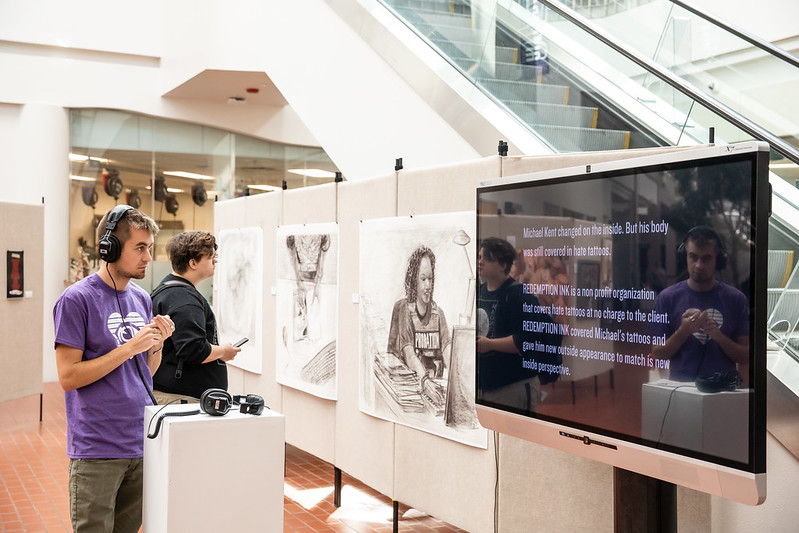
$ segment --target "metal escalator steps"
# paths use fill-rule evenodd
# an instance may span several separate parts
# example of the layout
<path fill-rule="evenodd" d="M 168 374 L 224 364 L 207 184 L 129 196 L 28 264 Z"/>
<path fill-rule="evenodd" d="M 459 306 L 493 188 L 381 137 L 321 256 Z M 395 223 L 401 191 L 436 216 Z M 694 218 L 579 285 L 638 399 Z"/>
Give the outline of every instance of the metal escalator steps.
<path fill-rule="evenodd" d="M 613 130 L 581 128 L 566 126 L 540 125 L 532 124 L 531 128 L 560 152 L 596 151 L 625 149 L 629 148 L 630 132 L 625 130 Z"/>
<path fill-rule="evenodd" d="M 452 42 L 467 44 L 472 47 L 478 46 L 473 41 L 476 32 L 470 27 L 466 27 L 454 26 L 438 23 L 434 26 L 430 26 L 435 29 L 435 33 Z"/>
<path fill-rule="evenodd" d="M 396 9 L 405 8 L 417 10 L 432 11 L 455 13 L 470 13 L 470 3 L 464 0 L 393 0 L 388 3 Z"/>
<path fill-rule="evenodd" d="M 472 16 L 438 11 L 428 11 L 414 10 L 414 16 L 423 20 L 428 24 L 436 28 L 442 26 L 466 29 L 472 29 Z M 407 14 L 407 10 L 398 10 L 398 12 L 404 16 Z"/>
<path fill-rule="evenodd" d="M 541 68 L 533 65 L 524 65 L 512 63 L 501 62 L 497 61 L 494 66 L 495 72 L 494 77 L 500 80 L 520 81 L 541 82 Z"/>
<path fill-rule="evenodd" d="M 566 104 L 568 101 L 568 87 L 564 86 L 543 84 L 524 81 L 514 81 L 479 78 L 476 81 L 489 92 L 502 101 L 523 101 L 556 104 Z"/>
<path fill-rule="evenodd" d="M 528 124 L 563 126 L 568 126 L 582 128 L 596 128 L 598 112 L 598 108 L 572 105 L 550 104 L 537 102 L 515 101 L 504 101 L 508 108 Z"/>
<path fill-rule="evenodd" d="M 496 51 L 495 59 L 497 62 L 510 63 L 519 63 L 518 48 L 511 47 L 497 46 Z"/>

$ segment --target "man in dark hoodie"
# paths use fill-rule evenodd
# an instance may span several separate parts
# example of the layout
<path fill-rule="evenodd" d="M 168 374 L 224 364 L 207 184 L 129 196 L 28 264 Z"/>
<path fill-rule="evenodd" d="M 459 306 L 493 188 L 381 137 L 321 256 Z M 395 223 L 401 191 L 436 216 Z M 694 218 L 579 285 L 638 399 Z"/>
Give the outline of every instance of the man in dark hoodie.
<path fill-rule="evenodd" d="M 167 244 L 166 249 L 173 271 L 165 277 L 152 293 L 153 309 L 170 315 L 176 326 L 176 331 L 164 345 L 161 365 L 153 377 L 155 396 L 160 405 L 182 397 L 199 399 L 204 391 L 211 388 L 227 389 L 228 383 L 226 362 L 231 360 L 242 350 L 229 344 L 219 345 L 215 315 L 209 303 L 195 287 L 198 283 L 213 276 L 217 261 L 215 237 L 209 233 L 200 231 L 191 231 L 174 235 Z"/>

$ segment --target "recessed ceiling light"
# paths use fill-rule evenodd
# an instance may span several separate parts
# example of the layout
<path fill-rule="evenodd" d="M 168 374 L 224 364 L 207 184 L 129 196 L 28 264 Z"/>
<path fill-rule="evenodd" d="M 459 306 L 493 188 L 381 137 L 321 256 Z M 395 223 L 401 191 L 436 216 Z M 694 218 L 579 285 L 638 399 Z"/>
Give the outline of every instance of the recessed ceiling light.
<path fill-rule="evenodd" d="M 257 190 L 270 191 L 275 191 L 282 190 L 282 187 L 268 185 L 250 184 L 252 185 L 247 185 L 248 188 Z"/>
<path fill-rule="evenodd" d="M 215 177 L 201 174 L 182 171 L 164 171 L 162 174 L 172 176 L 193 179 L 208 180 L 212 181 L 216 179 Z"/>
<path fill-rule="evenodd" d="M 91 156 L 81 154 L 69 153 L 69 160 L 75 162 L 79 162 L 94 161 L 99 163 L 106 164 L 109 162 L 109 159 Z"/>

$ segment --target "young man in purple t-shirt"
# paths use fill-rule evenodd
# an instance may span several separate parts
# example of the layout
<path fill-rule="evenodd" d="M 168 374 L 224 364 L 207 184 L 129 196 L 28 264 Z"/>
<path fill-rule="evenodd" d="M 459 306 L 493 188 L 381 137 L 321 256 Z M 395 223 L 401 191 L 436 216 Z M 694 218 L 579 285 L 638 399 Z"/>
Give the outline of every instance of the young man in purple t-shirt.
<path fill-rule="evenodd" d="M 749 358 L 749 304 L 745 295 L 738 290 L 716 279 L 716 271 L 722 269 L 727 261 L 721 237 L 709 227 L 699 226 L 689 231 L 682 245 L 680 254 L 684 255 L 689 278 L 665 289 L 659 294 L 653 312 L 668 315 L 668 322 L 650 325 L 650 332 L 656 335 L 666 335 L 665 344 L 652 347 L 652 354 L 659 359 L 671 359 L 670 380 L 688 382 L 726 372 L 748 364 Z"/>
<path fill-rule="evenodd" d="M 158 227 L 151 218 L 128 206 L 117 206 L 99 222 L 98 235 L 101 264 L 99 271 L 67 288 L 55 304 L 54 313 L 56 361 L 59 381 L 65 392 L 67 423 L 67 454 L 69 458 L 69 485 L 71 518 L 74 532 L 93 531 L 138 532 L 142 519 L 144 407 L 154 403 L 151 399 L 152 377 L 159 365 L 163 343 L 172 333 L 174 325 L 167 315 L 153 317 L 149 294 L 130 280 L 144 278 L 148 264 L 152 261 L 151 250 Z"/>

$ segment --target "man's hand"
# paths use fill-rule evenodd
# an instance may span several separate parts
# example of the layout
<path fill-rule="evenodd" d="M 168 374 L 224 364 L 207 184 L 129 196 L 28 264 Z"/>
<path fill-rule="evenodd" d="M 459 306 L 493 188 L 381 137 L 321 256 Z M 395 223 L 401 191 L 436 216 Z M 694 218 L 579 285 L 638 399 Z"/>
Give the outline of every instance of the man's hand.
<path fill-rule="evenodd" d="M 231 343 L 227 343 L 221 346 L 223 353 L 220 359 L 225 362 L 227 362 L 234 359 L 237 354 L 241 351 L 241 347 L 234 347 Z"/>
<path fill-rule="evenodd" d="M 158 315 L 148 324 L 139 330 L 127 344 L 131 350 L 133 355 L 151 350 L 158 351 L 162 348 L 164 341 L 171 336 L 175 328 L 174 324 L 168 316 L 164 316 Z"/>

